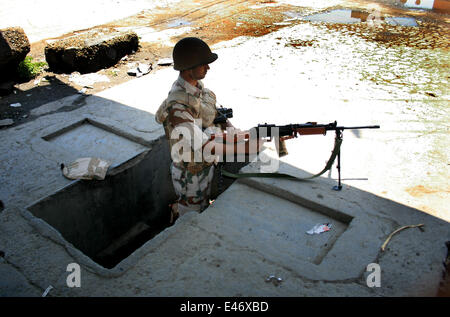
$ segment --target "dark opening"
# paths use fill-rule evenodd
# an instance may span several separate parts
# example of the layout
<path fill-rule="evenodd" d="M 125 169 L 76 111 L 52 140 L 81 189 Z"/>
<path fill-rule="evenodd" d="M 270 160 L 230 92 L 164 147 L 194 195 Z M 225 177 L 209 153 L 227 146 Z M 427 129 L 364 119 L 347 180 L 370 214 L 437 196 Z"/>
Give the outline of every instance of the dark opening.
<path fill-rule="evenodd" d="M 109 171 L 105 180 L 83 180 L 77 181 L 40 201 L 28 208 L 33 215 L 42 219 L 59 231 L 66 241 L 70 243 L 97 263 L 106 268 L 112 268 L 129 255 L 170 225 L 169 204 L 173 202 L 175 198 L 169 170 L 170 161 L 167 143 L 163 140 L 154 145 L 150 151 L 141 154 L 115 168 L 113 174 Z"/>

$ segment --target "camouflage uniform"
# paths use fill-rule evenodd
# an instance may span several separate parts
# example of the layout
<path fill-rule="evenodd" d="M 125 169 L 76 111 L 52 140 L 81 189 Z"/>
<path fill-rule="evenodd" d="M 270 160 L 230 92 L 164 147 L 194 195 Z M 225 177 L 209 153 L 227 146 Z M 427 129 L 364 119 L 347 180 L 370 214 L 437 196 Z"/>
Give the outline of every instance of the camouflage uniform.
<path fill-rule="evenodd" d="M 219 127 L 212 124 L 217 113 L 216 106 L 216 98 L 213 92 L 205 88 L 199 80 L 196 88 L 179 76 L 169 93 L 168 98 L 164 100 L 156 114 L 156 121 L 164 125 L 165 132 L 168 139 L 172 158 L 171 172 L 174 189 L 178 196 L 177 205 L 178 213 L 181 215 L 188 211 L 202 212 L 209 204 L 209 199 L 214 171 L 214 156 L 203 156 L 203 146 L 210 141 L 209 134 L 221 131 Z M 182 129 L 187 129 L 190 138 L 186 138 Z M 174 139 L 174 130 L 182 133 L 176 133 Z"/>

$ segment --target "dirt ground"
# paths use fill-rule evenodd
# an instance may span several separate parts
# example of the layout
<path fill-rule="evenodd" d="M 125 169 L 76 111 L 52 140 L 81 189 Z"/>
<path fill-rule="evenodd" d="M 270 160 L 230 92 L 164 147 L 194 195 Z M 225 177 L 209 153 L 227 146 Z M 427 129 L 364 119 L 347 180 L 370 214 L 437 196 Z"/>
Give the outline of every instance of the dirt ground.
<path fill-rule="evenodd" d="M 184 36 L 198 36 L 211 45 L 241 36 L 262 36 L 289 25 L 309 22 L 294 18 L 335 9 L 353 9 L 367 12 L 375 1 L 339 1 L 337 5 L 325 8 L 317 7 L 295 6 L 286 2 L 265 0 L 259 1 L 244 1 L 240 0 L 224 1 L 217 0 L 209 1 L 188 1 L 183 1 L 171 8 L 159 8 L 149 11 L 143 11 L 133 16 L 87 29 L 124 29 L 151 30 L 151 32 L 163 32 L 169 29 L 175 31 L 162 36 L 169 37 L 169 40 L 159 41 L 141 39 L 138 51 L 128 56 L 114 66 L 97 72 L 108 77 L 110 82 L 99 82 L 83 87 L 69 80 L 70 74 L 55 73 L 47 68 L 35 78 L 25 82 L 16 82 L 12 93 L 0 98 L 0 120 L 10 118 L 14 120 L 14 126 L 32 119 L 29 113 L 33 108 L 78 92 L 85 87 L 85 94 L 94 94 L 103 90 L 135 78 L 126 72 L 137 63 L 151 64 L 153 72 L 164 66 L 158 66 L 157 62 L 162 58 L 170 58 L 173 45 Z M 429 48 L 449 48 L 449 30 L 450 20 L 449 15 L 438 12 L 408 9 L 400 6 L 394 6 L 392 1 L 377 1 L 382 16 L 399 16 L 416 18 L 421 27 L 392 30 L 386 24 L 375 32 L 364 23 L 348 24 L 325 24 L 329 29 L 340 29 L 358 36 L 391 45 L 399 45 Z M 44 51 L 48 39 L 30 44 L 33 61 L 45 61 Z M 313 40 L 307 41 L 292 40 L 288 45 L 295 47 L 313 45 Z M 62 38 L 88 30 L 78 30 L 58 38 Z M 9 105 L 21 103 L 21 107 L 13 107 Z M 288 23 L 283 22 L 290 17 L 295 17 Z"/>

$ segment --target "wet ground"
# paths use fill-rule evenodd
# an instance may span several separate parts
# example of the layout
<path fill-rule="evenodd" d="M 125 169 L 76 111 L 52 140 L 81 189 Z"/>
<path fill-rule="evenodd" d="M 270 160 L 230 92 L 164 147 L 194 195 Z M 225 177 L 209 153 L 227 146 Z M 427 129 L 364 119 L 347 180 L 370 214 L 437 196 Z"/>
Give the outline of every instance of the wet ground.
<path fill-rule="evenodd" d="M 372 118 L 377 118 L 376 112 L 383 113 L 383 122 L 375 122 L 394 131 L 408 130 L 411 136 L 386 135 L 386 141 L 397 142 L 404 137 L 403 145 L 398 145 L 398 151 L 410 151 L 409 159 L 419 161 L 428 166 L 422 182 L 406 182 L 398 192 L 378 189 L 379 194 L 393 199 L 406 194 L 408 199 L 399 199 L 432 214 L 450 220 L 445 202 L 450 192 L 448 183 L 449 147 L 448 75 L 450 32 L 448 11 L 414 8 L 416 2 L 408 1 L 406 6 L 400 1 L 235 1 L 190 1 L 167 7 L 157 7 L 150 10 L 144 10 L 133 16 L 91 28 L 99 30 L 112 28 L 120 30 L 133 29 L 140 37 L 140 49 L 114 66 L 97 72 L 104 80 L 81 85 L 71 80 L 74 74 L 57 74 L 47 70 L 32 80 L 14 85 L 14 92 L 0 98 L 0 119 L 13 118 L 15 126 L 33 119 L 29 110 L 85 89 L 74 106 L 82 106 L 85 95 L 94 94 L 134 78 L 126 72 L 138 63 L 152 64 L 154 72 L 171 66 L 157 66 L 158 59 L 170 58 L 173 45 L 183 36 L 199 36 L 211 45 L 236 39 L 227 54 L 234 54 L 233 46 L 242 46 L 238 54 L 242 54 L 242 47 L 247 42 L 254 55 L 241 58 L 237 55 L 227 69 L 236 71 L 246 68 L 252 72 L 252 78 L 270 78 L 275 71 L 284 75 L 286 87 L 293 87 L 292 82 L 297 81 L 310 88 L 310 93 L 303 97 L 303 102 L 309 102 L 319 109 L 324 102 L 319 99 L 324 95 L 334 98 L 343 111 L 357 98 L 363 103 L 361 113 L 372 113 Z M 268 102 L 281 94 L 293 93 L 287 89 L 262 83 L 268 93 L 266 97 L 255 92 L 253 98 L 261 109 L 269 107 Z M 43 61 L 46 39 L 31 44 L 31 54 L 35 61 Z M 281 111 L 271 119 L 284 123 L 289 118 Z M 412 179 L 423 171 L 408 171 Z M 229 104 L 240 103 L 227 96 Z M 300 66 L 301 70 L 292 71 L 293 65 Z M 448 1 L 439 1 L 440 9 Z M 415 145 L 422 148 L 411 151 Z M 261 45 L 259 51 L 254 45 Z M 85 30 L 77 30 L 72 35 Z"/>
<path fill-rule="evenodd" d="M 398 85 L 402 89 L 412 91 L 425 90 L 432 97 L 442 96 L 447 86 L 436 87 L 434 78 L 423 78 L 416 72 L 416 68 L 435 68 L 439 73 L 430 72 L 433 77 L 440 78 L 444 77 L 448 64 L 448 55 L 436 51 L 449 49 L 449 16 L 439 11 L 411 9 L 405 6 L 399 1 L 378 1 L 376 11 L 373 6 L 374 1 L 272 1 L 195 1 L 183 2 L 166 7 L 157 7 L 150 10 L 144 10 L 134 16 L 90 28 L 94 30 L 110 29 L 123 30 L 133 29 L 140 37 L 141 46 L 138 52 L 129 56 L 115 66 L 97 73 L 108 77 L 108 81 L 98 82 L 85 87 L 69 81 L 69 74 L 56 74 L 48 70 L 30 81 L 15 84 L 14 93 L 0 98 L 0 119 L 11 118 L 17 123 L 26 121 L 32 108 L 74 93 L 84 88 L 87 94 L 93 94 L 133 78 L 126 72 L 138 62 L 152 64 L 155 72 L 159 67 L 155 63 L 161 58 L 170 57 L 172 47 L 177 40 L 188 35 L 195 35 L 212 44 L 242 36 L 258 37 L 297 24 L 319 24 L 333 32 L 337 31 L 350 37 L 360 37 L 383 47 L 401 47 L 400 51 L 401 57 L 389 54 L 383 64 L 386 69 L 375 72 L 367 71 L 367 78 L 380 84 Z M 37 61 L 45 61 L 44 50 L 47 40 L 32 43 L 30 55 Z M 423 49 L 425 54 L 411 65 L 404 51 L 415 48 Z M 293 47 L 312 46 L 318 40 L 313 37 L 307 40 L 293 39 L 285 45 Z M 403 60 L 404 68 L 393 75 L 390 69 L 399 59 Z M 379 26 L 372 27 L 369 14 L 380 20 Z M 380 56 L 374 56 L 373 64 L 380 65 Z M 13 108 L 9 105 L 20 103 L 23 107 Z M 76 34 L 86 30 L 79 30 L 70 34 Z M 408 1 L 407 6 L 416 6 Z M 398 72 L 408 73 L 406 77 Z M 382 74 L 387 71 L 390 75 Z"/>

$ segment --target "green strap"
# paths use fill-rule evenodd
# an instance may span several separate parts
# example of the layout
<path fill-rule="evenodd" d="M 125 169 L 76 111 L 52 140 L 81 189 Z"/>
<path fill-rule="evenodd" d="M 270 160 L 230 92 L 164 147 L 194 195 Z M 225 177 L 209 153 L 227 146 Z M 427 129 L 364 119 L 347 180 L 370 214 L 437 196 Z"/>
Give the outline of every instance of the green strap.
<path fill-rule="evenodd" d="M 322 171 L 312 176 L 303 178 L 293 176 L 288 174 L 280 173 L 244 173 L 236 174 L 229 172 L 222 168 L 222 174 L 227 177 L 234 178 L 254 177 L 275 178 L 281 178 L 288 179 L 296 181 L 304 181 L 312 179 L 320 176 L 331 168 L 336 158 L 339 153 L 342 142 L 342 138 L 336 137 L 334 147 L 332 151 L 331 155 L 326 165 Z"/>

